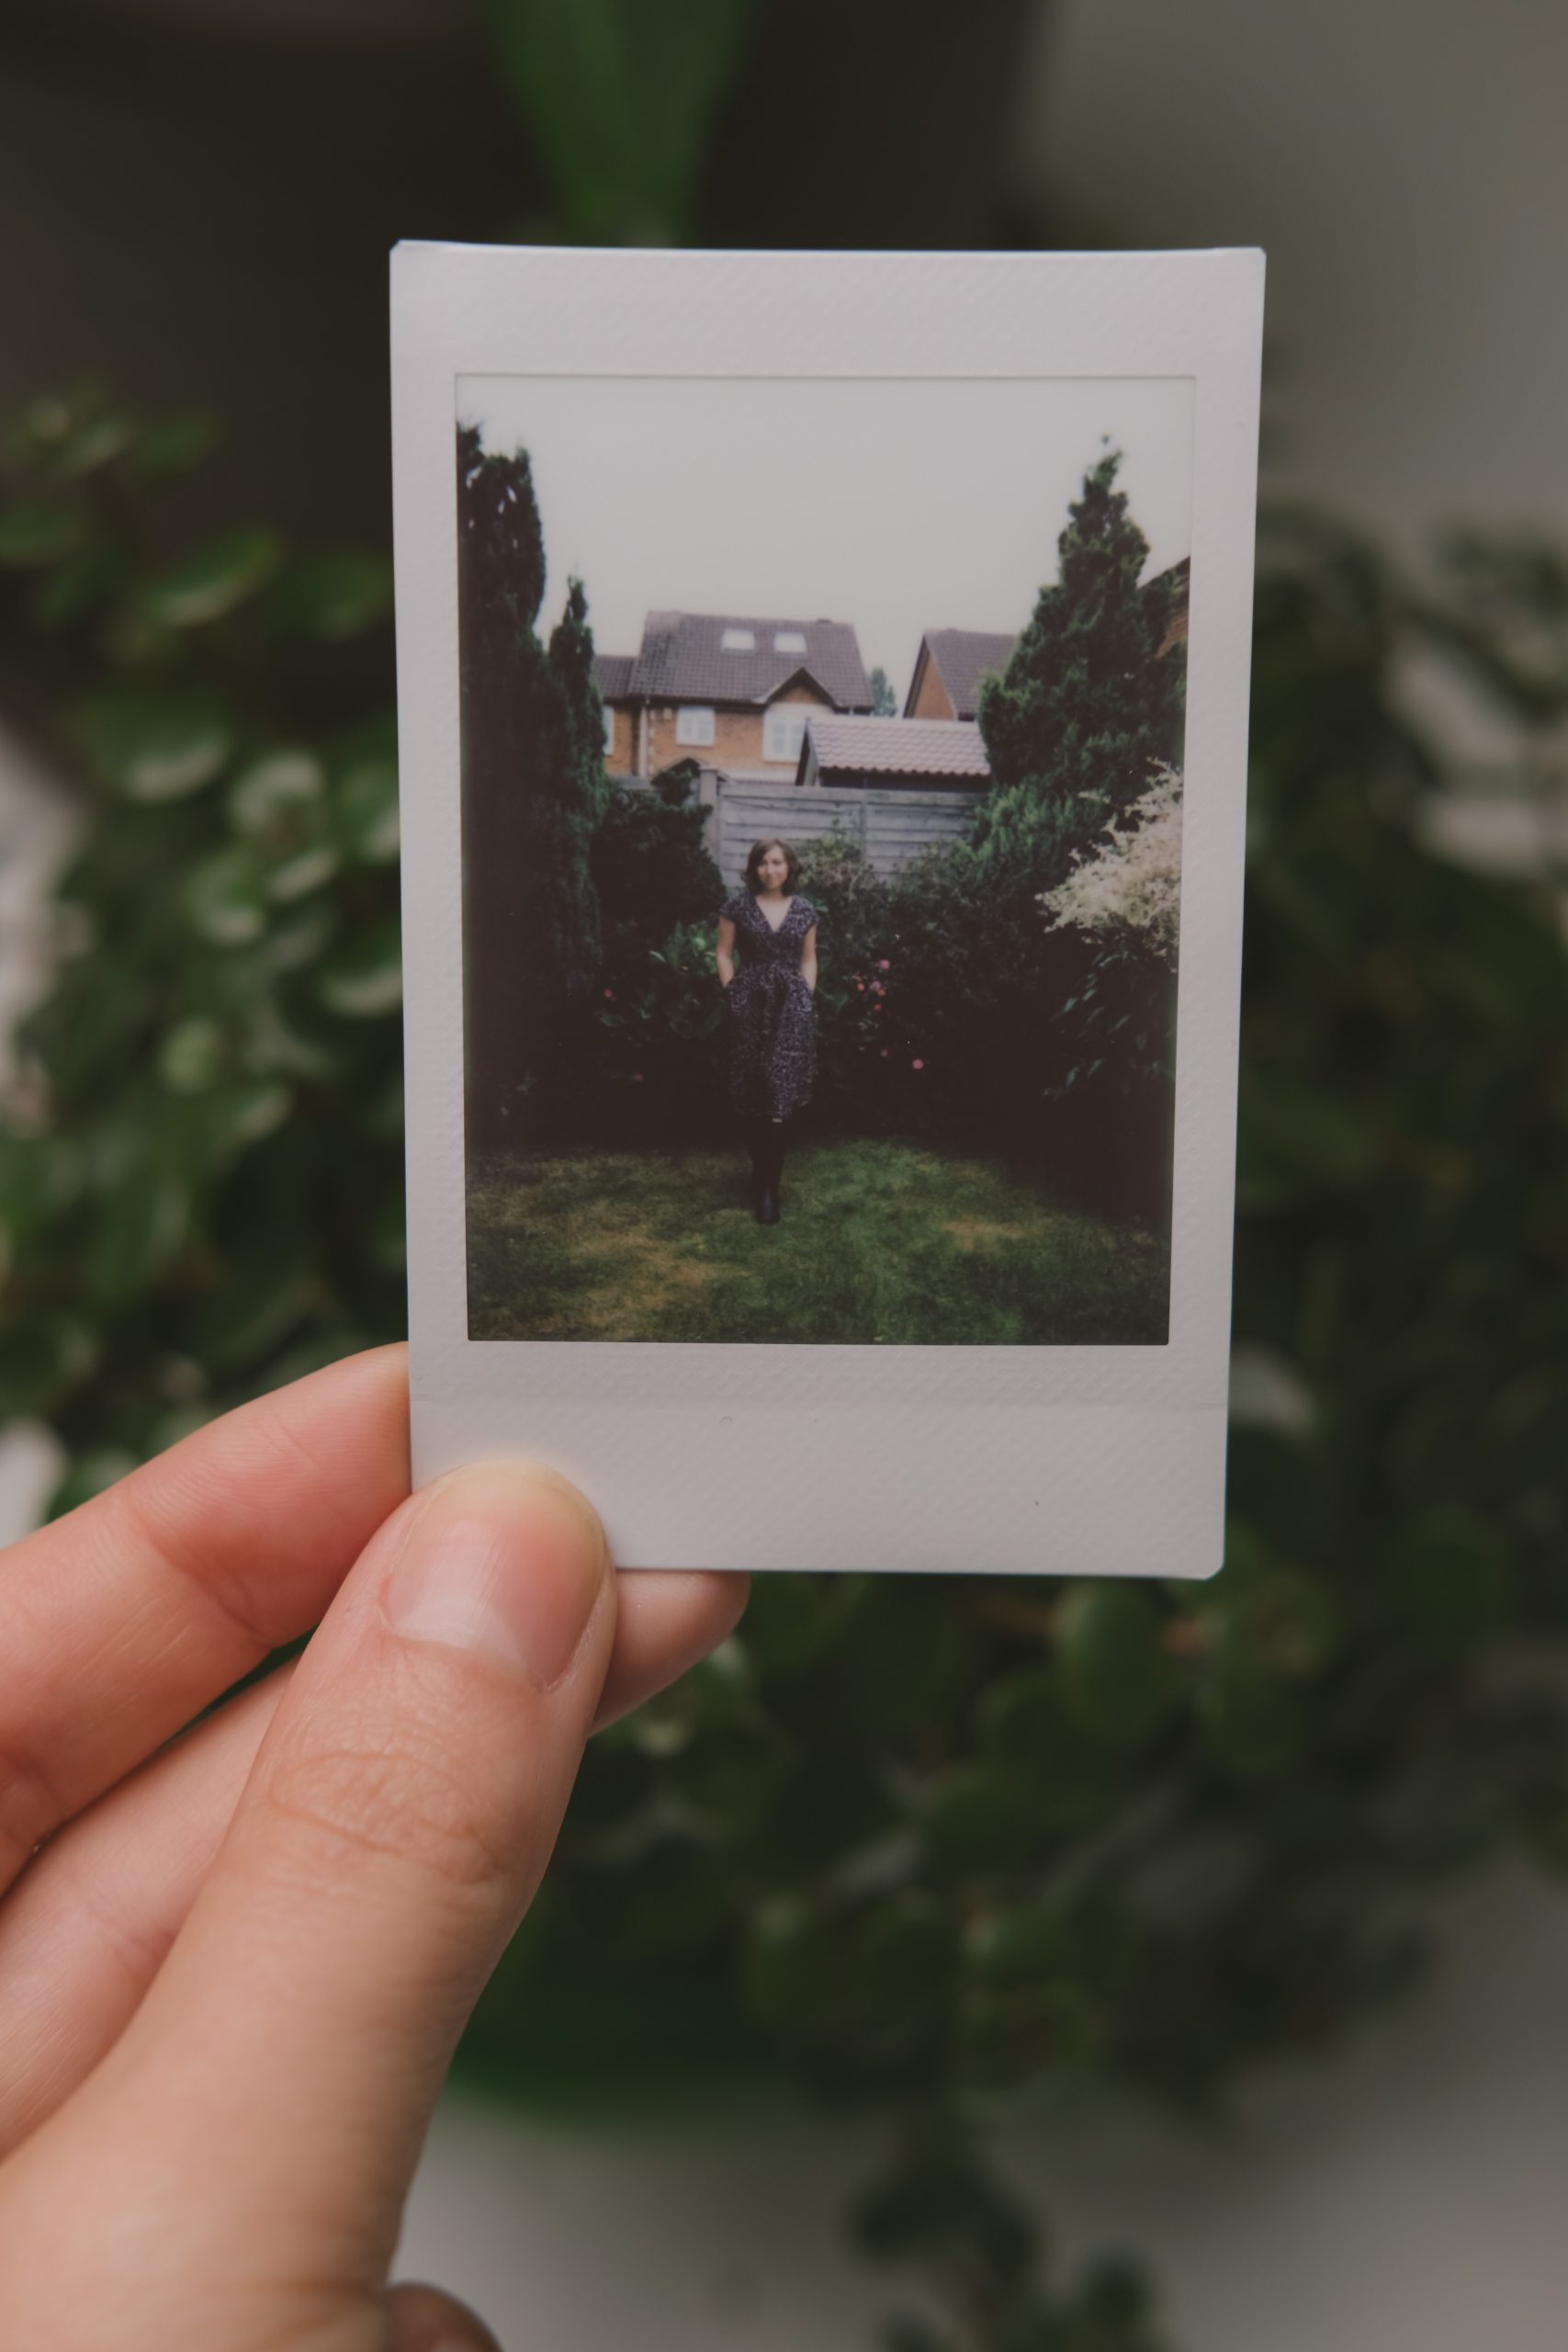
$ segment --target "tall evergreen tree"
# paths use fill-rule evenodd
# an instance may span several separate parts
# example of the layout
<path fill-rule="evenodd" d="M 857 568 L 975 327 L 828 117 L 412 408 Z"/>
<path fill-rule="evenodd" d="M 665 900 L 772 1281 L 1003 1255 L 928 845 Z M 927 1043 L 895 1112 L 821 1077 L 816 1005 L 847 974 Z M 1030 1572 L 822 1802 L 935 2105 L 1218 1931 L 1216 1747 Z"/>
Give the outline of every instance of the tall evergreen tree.
<path fill-rule="evenodd" d="M 598 910 L 588 863 L 589 841 L 603 803 L 602 709 L 592 678 L 592 643 L 581 584 L 573 582 L 565 616 L 546 650 L 536 629 L 546 579 L 543 542 L 528 455 L 486 453 L 478 428 L 459 426 L 457 439 L 458 555 L 468 1106 L 473 1138 L 492 1143 L 518 1133 L 523 1102 L 558 1069 L 565 1055 L 569 1014 L 587 996 L 599 945 Z"/>
<path fill-rule="evenodd" d="M 549 949 L 568 1000 L 581 1003 L 591 989 L 601 954 L 600 908 L 590 867 L 591 841 L 606 806 L 607 786 L 604 763 L 603 702 L 593 677 L 593 645 L 583 583 L 572 579 L 564 613 L 549 639 L 548 665 L 558 704 L 552 754 L 540 777 L 541 816 L 549 836 L 544 871 Z"/>
<path fill-rule="evenodd" d="M 1185 664 L 1179 649 L 1161 654 L 1172 615 L 1170 591 L 1159 582 L 1140 585 L 1149 546 L 1115 484 L 1122 453 L 1110 449 L 1088 473 L 1059 542 L 1059 579 L 1044 587 L 1003 673 L 984 683 L 978 718 L 996 781 L 976 829 L 976 844 L 995 853 L 1036 840 L 1053 867 L 1146 790 L 1155 763 L 1180 763 Z"/>
<path fill-rule="evenodd" d="M 885 670 L 879 665 L 871 671 L 869 677 L 872 697 L 872 715 L 889 718 L 897 716 L 898 706 L 893 688 Z"/>

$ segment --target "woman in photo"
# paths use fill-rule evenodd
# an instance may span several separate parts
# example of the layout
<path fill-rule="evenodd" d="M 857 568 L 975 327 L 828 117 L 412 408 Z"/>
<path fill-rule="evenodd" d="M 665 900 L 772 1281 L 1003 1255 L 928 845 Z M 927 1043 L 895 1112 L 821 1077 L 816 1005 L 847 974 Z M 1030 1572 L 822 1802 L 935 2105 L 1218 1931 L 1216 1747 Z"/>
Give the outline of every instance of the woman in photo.
<path fill-rule="evenodd" d="M 814 995 L 817 978 L 817 910 L 798 890 L 799 861 L 791 844 L 775 837 L 754 842 L 745 865 L 744 888 L 723 906 L 717 931 L 716 967 L 729 1002 L 729 1101 L 742 1123 L 751 1163 L 751 1202 L 760 1224 L 778 1222 L 786 1121 L 809 1102 L 815 1080 Z"/>

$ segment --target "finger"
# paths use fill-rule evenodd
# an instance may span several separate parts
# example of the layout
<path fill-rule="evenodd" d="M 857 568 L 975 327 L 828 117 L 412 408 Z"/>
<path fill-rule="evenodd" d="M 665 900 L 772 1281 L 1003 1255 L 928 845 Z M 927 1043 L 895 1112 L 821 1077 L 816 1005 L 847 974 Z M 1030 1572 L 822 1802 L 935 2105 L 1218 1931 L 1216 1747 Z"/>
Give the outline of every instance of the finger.
<path fill-rule="evenodd" d="M 618 1582 L 618 1610 L 615 1645 L 593 1728 L 601 1728 L 628 1713 L 688 1671 L 735 1631 L 746 1605 L 750 1579 L 743 1574 L 708 1571 L 646 1570 L 625 1576 Z"/>
<path fill-rule="evenodd" d="M 406 1361 L 397 1347 L 344 1360 L 221 1418 L 0 1556 L 0 1892 L 39 1843 L 129 1771 L 268 1654 L 314 1625 L 364 1544 L 408 1491 Z"/>
<path fill-rule="evenodd" d="M 576 1492 L 545 1473 L 494 1464 L 442 1479 L 403 1507 L 372 1542 L 300 1662 L 260 1750 L 217 1862 L 137 2017 L 79 2094 L 15 2158 L 43 2206 L 63 2197 L 77 2166 L 118 2162 L 115 2191 L 152 2213 L 188 2278 L 254 2263 L 258 2291 L 267 2277 L 358 2292 L 382 2285 L 427 2114 L 468 2013 L 527 1904 L 553 1843 L 610 1659 L 616 1594 L 598 1523 Z M 255 2213 L 268 2214 L 267 2247 L 256 2246 Z"/>
<path fill-rule="evenodd" d="M 243 1693 L 96 1803 L 34 1859 L 0 1912 L 0 2158 L 15 2146 L 68 2096 L 118 2038 L 166 1955 L 221 1842 L 249 1770 L 293 1669 L 287 1666 Z"/>
<path fill-rule="evenodd" d="M 389 2329 L 388 2352 L 502 2352 L 495 2336 L 468 2307 L 439 2290 L 423 2284 L 404 2284 L 393 2290 L 388 2297 Z"/>
<path fill-rule="evenodd" d="M 95 1804 L 33 1860 L 0 1915 L 0 2156 L 15 2145 L 82 2082 L 124 2030 L 173 1942 L 218 1851 L 260 1744 L 293 1671 L 285 1667 L 235 1699 Z M 622 1583 L 614 1647 L 594 1727 L 629 1711 L 675 1679 L 732 1632 L 745 1603 L 747 1577 L 709 1572 L 647 1571 Z"/>

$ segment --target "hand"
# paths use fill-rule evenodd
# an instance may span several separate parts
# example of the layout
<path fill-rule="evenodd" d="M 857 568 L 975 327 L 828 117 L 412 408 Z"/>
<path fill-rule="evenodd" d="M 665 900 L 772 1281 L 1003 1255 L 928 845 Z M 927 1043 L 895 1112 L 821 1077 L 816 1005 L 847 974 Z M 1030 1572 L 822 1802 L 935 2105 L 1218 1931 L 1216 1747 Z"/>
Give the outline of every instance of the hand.
<path fill-rule="evenodd" d="M 342 1363 L 224 1417 L 0 1557 L 0 2301 L 6 2343 L 62 2352 L 453 2352 L 494 2341 L 465 2309 L 430 2289 L 386 2287 L 401 2211 L 427 2120 L 461 2026 L 537 1886 L 588 1732 L 681 1673 L 731 1629 L 744 1600 L 743 1577 L 643 1572 L 618 1588 L 596 1519 L 576 1491 L 546 1471 L 486 1464 L 408 1493 L 404 1353 L 389 1348 Z M 266 1656 L 321 1621 L 305 1654 L 189 1730 L 191 1719 Z"/>

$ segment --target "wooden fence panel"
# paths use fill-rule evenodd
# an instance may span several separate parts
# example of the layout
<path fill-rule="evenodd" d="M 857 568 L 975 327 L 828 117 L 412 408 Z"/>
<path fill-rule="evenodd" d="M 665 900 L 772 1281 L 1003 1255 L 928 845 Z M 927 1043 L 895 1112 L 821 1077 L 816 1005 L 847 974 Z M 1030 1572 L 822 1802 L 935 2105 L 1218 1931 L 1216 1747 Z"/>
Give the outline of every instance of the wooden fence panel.
<path fill-rule="evenodd" d="M 716 775 L 708 828 L 708 842 L 728 888 L 739 887 L 751 842 L 772 832 L 801 844 L 838 834 L 863 849 L 876 873 L 889 876 L 928 847 L 959 839 L 970 831 L 981 795 L 968 790 L 940 787 L 879 790 L 753 782 Z"/>

